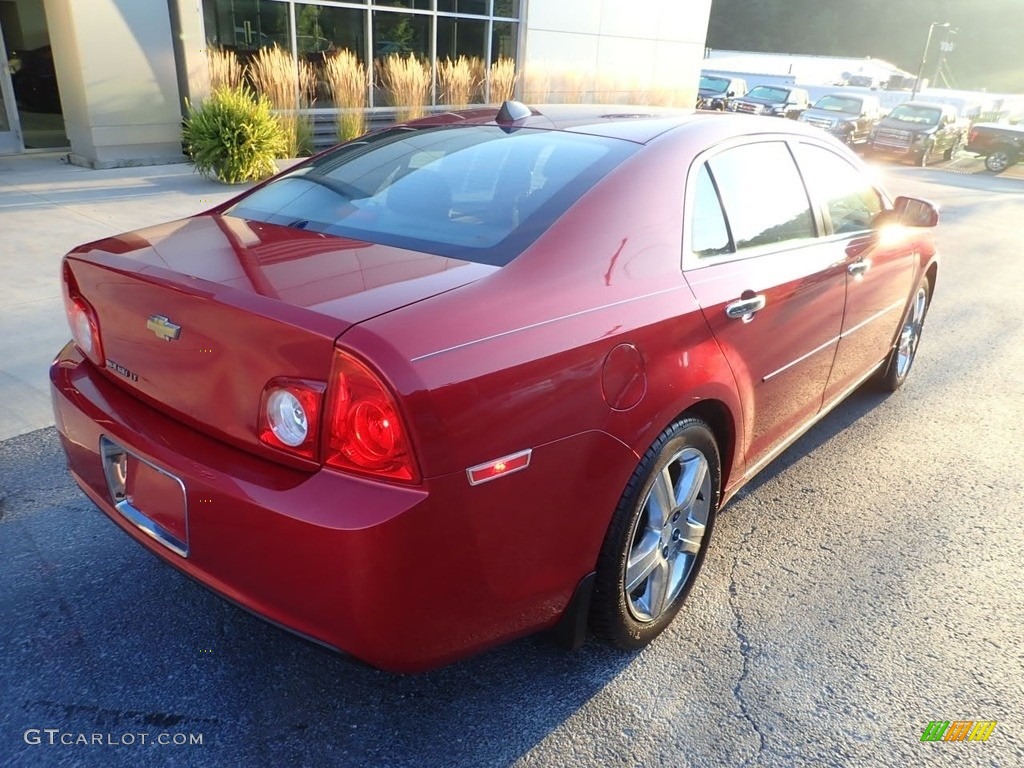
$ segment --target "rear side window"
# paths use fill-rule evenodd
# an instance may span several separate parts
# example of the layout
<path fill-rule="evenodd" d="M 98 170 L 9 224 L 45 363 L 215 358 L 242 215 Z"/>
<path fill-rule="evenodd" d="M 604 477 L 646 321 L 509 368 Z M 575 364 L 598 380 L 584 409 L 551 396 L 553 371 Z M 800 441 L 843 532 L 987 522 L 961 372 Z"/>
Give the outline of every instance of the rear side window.
<path fill-rule="evenodd" d="M 517 256 L 593 185 L 636 150 L 637 145 L 614 139 L 564 132 L 522 129 L 510 133 L 497 126 L 481 125 L 393 129 L 339 148 L 252 193 L 227 211 L 227 215 L 501 266 Z"/>
<path fill-rule="evenodd" d="M 784 142 L 760 142 L 731 148 L 712 157 L 706 165 L 717 188 L 736 250 L 798 241 L 816 236 L 814 220 L 806 190 L 791 154 Z"/>
<path fill-rule="evenodd" d="M 710 257 L 725 254 L 732 251 L 731 239 L 718 196 L 706 165 L 702 165 L 698 173 L 692 204 L 691 231 L 691 249 L 694 254 L 701 257 Z"/>
<path fill-rule="evenodd" d="M 859 170 L 841 157 L 826 149 L 816 146 L 801 144 L 796 147 L 796 153 L 811 193 L 825 205 L 831 222 L 833 232 L 840 234 L 863 232 L 871 229 L 873 223 L 884 207 L 882 197 Z"/>

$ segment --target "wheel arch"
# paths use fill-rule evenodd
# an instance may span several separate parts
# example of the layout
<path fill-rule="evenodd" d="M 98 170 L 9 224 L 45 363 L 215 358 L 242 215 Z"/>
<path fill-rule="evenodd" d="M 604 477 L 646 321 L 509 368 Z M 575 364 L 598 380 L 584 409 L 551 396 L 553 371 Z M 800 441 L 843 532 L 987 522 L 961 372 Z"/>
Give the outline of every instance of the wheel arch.
<path fill-rule="evenodd" d="M 924 275 L 928 281 L 929 291 L 929 296 L 933 298 L 937 278 L 938 264 L 934 261 L 929 264 Z"/>
<path fill-rule="evenodd" d="M 719 451 L 722 475 L 721 482 L 721 491 L 723 495 L 730 482 L 736 460 L 735 451 L 737 443 L 736 436 L 736 421 L 727 405 L 721 400 L 710 398 L 691 404 L 672 421 L 691 416 L 698 418 L 705 422 L 712 431 Z"/>
<path fill-rule="evenodd" d="M 651 416 L 643 431 L 633 435 L 628 442 L 637 457 L 641 457 L 659 435 L 673 423 L 689 417 L 697 418 L 708 424 L 718 448 L 722 475 L 721 482 L 721 493 L 724 500 L 727 496 L 726 490 L 734 478 L 742 476 L 744 466 L 741 448 L 742 420 L 738 393 L 714 391 L 690 396 L 684 403 L 676 402 Z"/>

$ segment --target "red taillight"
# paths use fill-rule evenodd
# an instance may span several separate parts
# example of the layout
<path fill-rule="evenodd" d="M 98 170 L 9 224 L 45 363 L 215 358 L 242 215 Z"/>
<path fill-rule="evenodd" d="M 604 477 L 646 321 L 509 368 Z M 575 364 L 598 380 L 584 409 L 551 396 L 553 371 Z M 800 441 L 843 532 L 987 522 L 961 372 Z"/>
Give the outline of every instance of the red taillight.
<path fill-rule="evenodd" d="M 968 143 L 972 144 L 975 143 L 978 135 L 978 132 L 975 128 L 970 131 Z"/>
<path fill-rule="evenodd" d="M 323 385 L 316 382 L 281 378 L 270 381 L 262 392 L 258 423 L 258 433 L 260 441 L 269 446 L 310 459 L 316 459 L 318 431 Z"/>
<path fill-rule="evenodd" d="M 325 463 L 338 468 L 392 479 L 416 482 L 420 478 L 413 460 L 408 436 L 395 399 L 378 376 L 364 364 L 345 352 L 336 349 L 334 364 L 328 390 L 325 426 Z"/>
<path fill-rule="evenodd" d="M 101 367 L 105 367 L 105 359 L 102 349 L 98 320 L 95 310 L 81 295 L 69 266 L 65 261 L 62 271 L 62 279 L 63 296 L 66 314 L 74 341 L 83 354 L 93 363 Z"/>

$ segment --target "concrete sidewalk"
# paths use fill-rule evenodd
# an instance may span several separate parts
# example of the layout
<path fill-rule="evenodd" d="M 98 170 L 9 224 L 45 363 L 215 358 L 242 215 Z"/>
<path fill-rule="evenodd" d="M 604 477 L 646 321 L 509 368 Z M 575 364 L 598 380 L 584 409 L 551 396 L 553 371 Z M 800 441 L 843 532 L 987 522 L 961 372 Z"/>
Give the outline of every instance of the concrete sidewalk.
<path fill-rule="evenodd" d="M 58 275 L 61 257 L 76 244 L 193 214 L 240 193 L 246 186 L 227 186 L 203 179 L 187 164 L 101 170 L 86 169 L 62 163 L 62 152 L 0 157 L 0 404 L 4 411 L 0 423 L 0 441 L 53 424 L 49 398 L 47 371 L 53 356 L 70 337 L 64 312 Z"/>

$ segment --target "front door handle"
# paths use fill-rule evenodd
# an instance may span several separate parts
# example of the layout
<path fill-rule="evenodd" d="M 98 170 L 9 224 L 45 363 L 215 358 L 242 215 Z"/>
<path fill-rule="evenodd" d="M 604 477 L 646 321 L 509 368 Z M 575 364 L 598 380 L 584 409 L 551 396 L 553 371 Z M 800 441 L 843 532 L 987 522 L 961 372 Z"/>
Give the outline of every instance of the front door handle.
<path fill-rule="evenodd" d="M 726 305 L 725 310 L 727 317 L 734 319 L 740 319 L 744 322 L 750 322 L 753 318 L 754 313 L 764 308 L 766 304 L 766 297 L 762 294 L 758 294 L 753 296 L 741 298 Z"/>
<path fill-rule="evenodd" d="M 871 266 L 870 260 L 862 259 L 850 264 L 847 269 L 849 275 L 854 276 L 861 276 L 869 270 Z"/>

